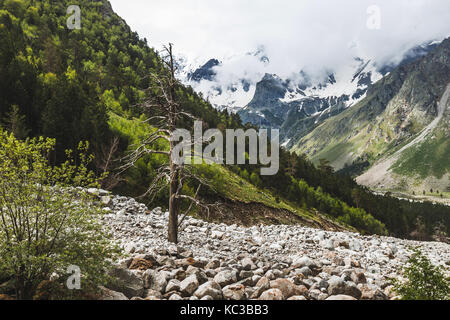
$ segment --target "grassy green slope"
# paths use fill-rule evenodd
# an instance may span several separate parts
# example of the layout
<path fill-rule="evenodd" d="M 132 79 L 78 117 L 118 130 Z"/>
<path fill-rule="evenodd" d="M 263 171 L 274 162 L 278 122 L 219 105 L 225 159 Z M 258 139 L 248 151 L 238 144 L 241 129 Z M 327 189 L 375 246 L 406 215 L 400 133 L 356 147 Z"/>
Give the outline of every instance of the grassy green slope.
<path fill-rule="evenodd" d="M 450 39 L 447 39 L 432 53 L 420 60 L 408 65 L 400 67 L 374 85 L 369 91 L 366 98 L 354 106 L 338 115 L 327 120 L 294 145 L 293 150 L 300 153 L 306 153 L 312 161 L 317 163 L 322 158 L 329 160 L 336 169 L 340 169 L 347 165 L 351 165 L 356 161 L 367 161 L 372 164 L 379 159 L 384 158 L 410 141 L 429 123 L 436 117 L 436 105 L 450 80 Z M 394 172 L 401 175 L 413 175 L 423 178 L 431 175 L 440 178 L 447 173 L 449 168 L 448 153 L 448 123 L 449 115 L 444 116 L 444 122 L 440 131 L 436 132 L 432 138 L 422 145 L 408 149 L 394 168 Z"/>
<path fill-rule="evenodd" d="M 331 226 L 335 229 L 357 230 L 332 217 L 313 209 L 300 208 L 299 206 L 274 196 L 270 191 L 261 189 L 241 177 L 227 168 L 223 166 L 215 164 L 205 164 L 195 166 L 199 173 L 209 181 L 212 191 L 220 197 L 233 202 L 237 202 L 243 204 L 260 204 L 269 208 L 282 211 L 287 211 L 300 218 L 287 220 L 280 216 L 279 222 L 287 223 L 291 223 L 296 220 L 301 221 L 306 225 L 327 227 L 326 225 Z M 150 125 L 137 118 L 129 119 L 111 112 L 109 114 L 109 124 L 112 131 L 125 140 L 130 149 L 147 135 L 154 130 Z M 133 185 L 134 176 L 143 174 L 147 175 L 150 182 L 154 168 L 167 162 L 165 157 L 161 155 L 156 155 L 149 158 L 143 159 L 137 166 L 137 168 L 133 168 L 127 177 L 129 186 L 131 185 L 133 189 L 139 186 Z M 168 145 L 162 140 L 157 148 L 163 149 L 167 149 Z M 270 222 L 258 216 L 258 212 L 254 212 L 255 216 L 259 222 Z M 143 187 L 142 193 L 146 191 Z M 123 191 L 126 193 L 128 188 Z M 135 194 L 136 190 L 131 191 Z"/>

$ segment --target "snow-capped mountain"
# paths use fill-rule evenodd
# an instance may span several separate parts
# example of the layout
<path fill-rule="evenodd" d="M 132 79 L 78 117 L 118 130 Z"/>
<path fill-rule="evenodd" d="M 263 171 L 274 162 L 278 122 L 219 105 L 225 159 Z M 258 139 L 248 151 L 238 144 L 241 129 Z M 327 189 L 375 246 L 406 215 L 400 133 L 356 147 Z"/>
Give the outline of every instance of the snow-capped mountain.
<path fill-rule="evenodd" d="M 263 127 L 280 129 L 280 134 L 286 147 L 291 147 L 288 142 L 297 140 L 308 133 L 323 121 L 330 117 L 339 113 L 364 99 L 369 88 L 399 65 L 409 63 L 433 50 L 440 42 L 434 42 L 409 49 L 405 54 L 402 60 L 381 65 L 376 63 L 374 58 L 356 58 L 347 65 L 335 67 L 323 72 L 321 77 L 303 70 L 284 80 L 277 75 L 264 72 L 269 70 L 270 60 L 265 53 L 263 46 L 254 52 L 220 59 L 210 59 L 197 68 L 192 68 L 193 62 L 189 65 L 184 62 L 184 66 L 180 68 L 179 78 L 186 84 L 192 86 L 196 91 L 201 93 L 219 110 L 227 109 L 231 112 L 237 112 L 245 124 L 247 122 Z"/>
<path fill-rule="evenodd" d="M 202 63 L 198 63 L 198 61 L 190 62 L 185 58 L 180 58 L 178 62 L 178 77 L 185 85 L 189 85 L 193 87 L 195 91 L 199 92 L 213 104 L 213 106 L 220 110 L 227 109 L 231 112 L 237 112 L 249 103 L 252 99 L 255 93 L 257 83 L 264 75 L 264 70 L 269 63 L 269 58 L 265 55 L 263 47 L 262 47 L 253 52 L 249 52 L 241 55 L 235 55 L 218 59 L 214 58 Z"/>

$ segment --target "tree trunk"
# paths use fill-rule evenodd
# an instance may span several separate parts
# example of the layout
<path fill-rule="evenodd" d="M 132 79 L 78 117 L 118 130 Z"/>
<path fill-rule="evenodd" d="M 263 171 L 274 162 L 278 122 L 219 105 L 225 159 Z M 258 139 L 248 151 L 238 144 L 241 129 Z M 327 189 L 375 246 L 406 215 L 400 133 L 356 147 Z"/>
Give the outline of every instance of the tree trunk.
<path fill-rule="evenodd" d="M 169 216 L 168 237 L 168 241 L 174 243 L 178 243 L 178 210 L 177 199 L 175 196 L 178 186 L 178 170 L 175 166 L 175 164 L 171 163 L 171 172 L 169 200 Z"/>
<path fill-rule="evenodd" d="M 173 149 L 175 148 L 175 142 L 170 140 L 170 169 L 171 173 L 170 180 L 169 205 L 169 216 L 168 237 L 168 241 L 174 243 L 178 243 L 178 205 L 176 195 L 178 189 L 179 177 L 179 168 L 174 162 L 172 156 Z M 169 44 L 169 55 L 170 79 L 169 104 L 170 102 L 169 115 L 169 130 L 172 134 L 176 128 L 176 116 L 178 111 L 175 103 L 175 73 L 172 49 L 172 44 Z"/>

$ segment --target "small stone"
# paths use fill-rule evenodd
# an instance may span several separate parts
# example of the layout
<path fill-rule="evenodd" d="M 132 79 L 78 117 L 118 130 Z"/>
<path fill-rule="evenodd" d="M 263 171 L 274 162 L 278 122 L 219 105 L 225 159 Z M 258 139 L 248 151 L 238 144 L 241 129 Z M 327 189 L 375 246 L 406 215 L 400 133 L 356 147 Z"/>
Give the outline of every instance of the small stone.
<path fill-rule="evenodd" d="M 270 281 L 267 277 L 263 277 L 257 282 L 255 291 L 252 295 L 251 298 L 254 299 L 258 298 L 263 292 L 269 289 L 270 289 Z"/>
<path fill-rule="evenodd" d="M 287 279 L 278 279 L 270 282 L 270 287 L 274 289 L 279 289 L 282 293 L 284 298 L 288 298 L 295 295 L 303 295 L 307 293 L 307 291 L 306 287 L 302 286 L 298 286 L 294 284 L 294 283 Z"/>
<path fill-rule="evenodd" d="M 271 244 L 269 248 L 277 251 L 281 251 L 283 249 L 281 245 L 277 243 L 272 243 L 274 244 Z"/>
<path fill-rule="evenodd" d="M 298 257 L 293 260 L 292 267 L 295 268 L 301 268 L 303 267 L 314 268 L 317 266 L 315 262 L 308 257 L 304 256 L 305 257 Z"/>
<path fill-rule="evenodd" d="M 222 290 L 220 286 L 220 285 L 213 281 L 210 281 L 203 284 L 195 291 L 194 295 L 198 298 L 200 299 L 207 295 L 211 296 L 214 300 L 219 300 L 223 298 Z"/>
<path fill-rule="evenodd" d="M 214 239 L 219 239 L 219 240 L 223 239 L 224 235 L 224 232 L 218 231 L 214 230 L 216 231 L 212 231 L 211 234 L 211 238 Z"/>
<path fill-rule="evenodd" d="M 164 273 L 149 269 L 144 272 L 144 282 L 145 288 L 148 288 L 159 292 L 164 293 L 167 285 L 167 281 Z"/>
<path fill-rule="evenodd" d="M 304 267 L 302 267 L 299 271 L 299 273 L 303 274 L 306 277 L 310 276 L 311 274 L 312 276 L 312 272 L 310 268 L 306 266 Z"/>
<path fill-rule="evenodd" d="M 351 296 L 343 295 L 332 295 L 325 299 L 326 300 L 357 300 L 357 299 Z"/>
<path fill-rule="evenodd" d="M 236 271 L 229 270 L 225 270 L 220 272 L 214 277 L 214 281 L 222 287 L 222 288 L 233 283 L 235 283 L 237 282 L 237 278 Z"/>
<path fill-rule="evenodd" d="M 151 289 L 147 289 L 144 291 L 144 295 L 143 295 L 145 298 L 146 299 L 150 297 L 160 299 L 162 299 L 162 294 L 159 292 L 155 290 Z"/>
<path fill-rule="evenodd" d="M 175 301 L 178 300 L 183 300 L 183 299 L 179 294 L 175 293 L 173 294 L 172 294 L 168 300 L 174 301 L 175 299 Z"/>
<path fill-rule="evenodd" d="M 103 196 L 100 198 L 100 202 L 101 201 L 103 205 L 108 206 L 112 203 L 112 200 L 110 196 Z"/>
<path fill-rule="evenodd" d="M 328 287 L 328 294 L 331 295 L 336 295 L 343 294 L 345 291 L 345 283 L 342 279 L 335 276 L 333 276 L 328 282 L 329 286 Z"/>
<path fill-rule="evenodd" d="M 128 299 L 123 293 L 114 291 L 101 286 L 99 288 L 101 292 L 101 296 L 100 300 L 128 300 Z"/>
<path fill-rule="evenodd" d="M 363 272 L 353 272 L 351 275 L 351 279 L 354 283 L 358 284 L 362 284 L 367 283 L 367 280 Z"/>
<path fill-rule="evenodd" d="M 245 286 L 240 284 L 233 284 L 227 286 L 223 288 L 223 295 L 225 299 L 232 300 L 244 300 L 246 299 L 246 295 Z"/>
<path fill-rule="evenodd" d="M 357 299 L 361 298 L 362 292 L 361 294 L 361 290 L 356 286 L 356 284 L 350 281 L 349 281 L 345 283 L 345 292 L 344 290 L 345 295 L 348 295 L 356 298 Z"/>
<path fill-rule="evenodd" d="M 175 279 L 171 279 L 168 283 L 165 290 L 168 292 L 175 291 L 180 291 L 180 281 Z"/>
<path fill-rule="evenodd" d="M 139 273 L 127 269 L 115 268 L 110 272 L 110 276 L 112 276 L 115 280 L 113 284 L 110 289 L 124 293 L 129 299 L 136 296 L 142 296 L 144 292 L 144 281 L 142 277 Z"/>
<path fill-rule="evenodd" d="M 251 270 L 255 270 L 257 268 L 256 266 L 250 258 L 245 258 L 241 260 L 241 265 L 243 266 L 244 270 L 248 271 Z"/>
<path fill-rule="evenodd" d="M 328 240 L 325 240 L 321 242 L 321 246 L 326 249 L 331 251 L 335 249 L 333 241 L 330 239 L 326 239 Z"/>
<path fill-rule="evenodd" d="M 220 267 L 220 261 L 216 259 L 212 260 L 205 266 L 205 269 L 215 269 Z"/>
<path fill-rule="evenodd" d="M 191 275 L 184 280 L 180 282 L 180 291 L 185 294 L 187 295 L 191 295 L 196 291 L 199 286 L 199 283 L 197 278 L 196 275 Z"/>
<path fill-rule="evenodd" d="M 297 300 L 301 301 L 304 300 L 308 300 L 303 296 L 293 296 L 287 299 L 288 300 Z"/>
<path fill-rule="evenodd" d="M 144 271 L 148 269 L 151 269 L 153 266 L 152 262 L 141 258 L 137 258 L 133 259 L 129 267 L 129 269 L 134 270 L 140 270 Z"/>
<path fill-rule="evenodd" d="M 309 297 L 315 300 L 318 300 L 320 295 L 323 293 L 320 290 L 316 289 L 310 289 L 308 293 Z"/>
<path fill-rule="evenodd" d="M 239 280 L 245 279 L 253 277 L 253 273 L 252 271 L 248 271 L 242 270 L 239 274 Z"/>
<path fill-rule="evenodd" d="M 387 295 L 383 292 L 380 290 L 376 288 L 370 288 L 366 285 L 363 285 L 361 288 L 362 295 L 361 296 L 361 300 L 387 300 L 389 299 Z"/>
<path fill-rule="evenodd" d="M 131 254 L 135 252 L 136 248 L 136 246 L 134 242 L 131 242 L 127 243 L 124 247 L 124 252 L 127 254 Z"/>
<path fill-rule="evenodd" d="M 284 297 L 282 293 L 279 289 L 271 289 L 264 291 L 259 298 L 259 300 L 284 300 Z"/>

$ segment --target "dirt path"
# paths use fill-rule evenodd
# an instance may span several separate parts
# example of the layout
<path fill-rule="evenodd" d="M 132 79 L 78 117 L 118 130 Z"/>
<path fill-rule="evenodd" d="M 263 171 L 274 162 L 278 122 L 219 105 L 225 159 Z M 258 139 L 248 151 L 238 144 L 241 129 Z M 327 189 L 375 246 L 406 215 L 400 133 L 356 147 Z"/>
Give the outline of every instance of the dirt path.
<path fill-rule="evenodd" d="M 438 115 L 429 125 L 425 127 L 417 137 L 390 156 L 377 162 L 366 172 L 356 179 L 357 183 L 368 186 L 389 185 L 394 182 L 392 177 L 390 174 L 390 169 L 394 163 L 398 160 L 399 156 L 407 149 L 424 141 L 424 140 L 436 127 L 441 120 L 445 112 L 450 94 L 450 85 L 449 83 L 438 105 Z"/>

